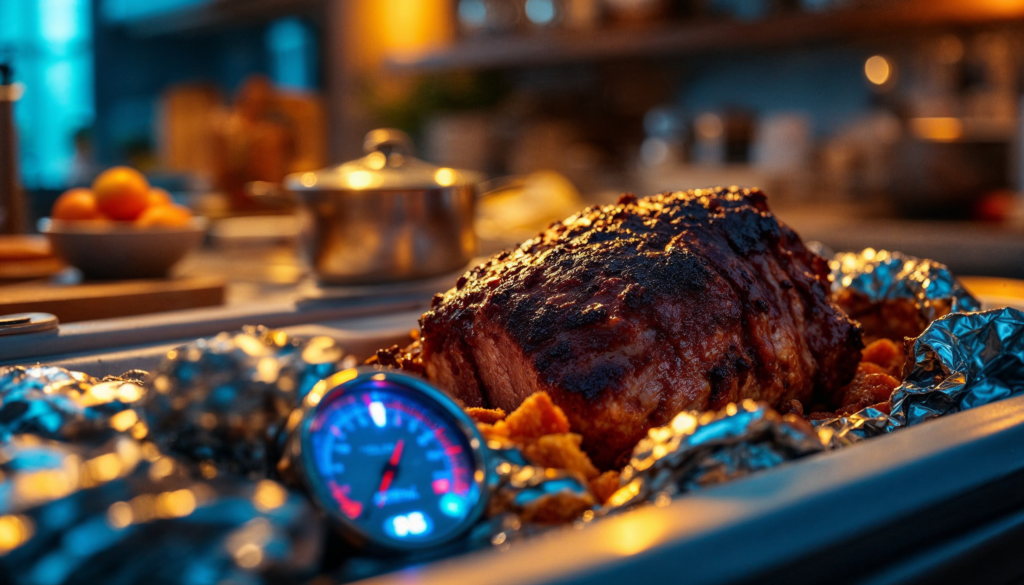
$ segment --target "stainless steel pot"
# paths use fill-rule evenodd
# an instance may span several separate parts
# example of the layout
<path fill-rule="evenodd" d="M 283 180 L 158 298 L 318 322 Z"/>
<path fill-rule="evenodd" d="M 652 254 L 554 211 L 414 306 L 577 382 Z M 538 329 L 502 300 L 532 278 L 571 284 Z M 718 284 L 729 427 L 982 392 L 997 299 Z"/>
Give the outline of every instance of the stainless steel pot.
<path fill-rule="evenodd" d="M 435 166 L 414 158 L 410 139 L 402 131 L 380 128 L 367 134 L 363 145 L 367 155 L 360 159 L 316 172 L 291 174 L 285 179 L 284 187 L 299 199 L 304 251 L 320 283 L 342 285 L 373 284 L 426 278 L 452 272 L 467 264 L 476 252 L 477 242 L 473 227 L 477 186 L 483 177 L 476 173 Z"/>

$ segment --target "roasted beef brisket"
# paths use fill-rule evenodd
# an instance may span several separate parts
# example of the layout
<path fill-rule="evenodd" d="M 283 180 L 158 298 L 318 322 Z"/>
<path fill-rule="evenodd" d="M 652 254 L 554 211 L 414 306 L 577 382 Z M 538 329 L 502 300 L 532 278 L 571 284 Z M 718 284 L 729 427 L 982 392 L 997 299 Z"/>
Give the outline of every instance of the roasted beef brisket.
<path fill-rule="evenodd" d="M 714 409 L 743 398 L 761 399 L 781 408 L 796 399 L 806 404 L 834 401 L 854 374 L 862 346 L 859 328 L 830 300 L 826 261 L 805 248 L 799 237 L 771 214 L 761 191 L 716 188 L 658 195 L 641 199 L 625 194 L 616 205 L 589 208 L 547 230 L 512 251 L 500 253 L 459 279 L 456 287 L 437 297 L 421 321 L 422 365 L 428 378 L 468 405 L 512 410 L 534 392 L 545 391 L 567 413 L 573 429 L 584 437 L 583 446 L 601 468 L 618 464 L 650 427 L 666 424 L 679 411 Z"/>

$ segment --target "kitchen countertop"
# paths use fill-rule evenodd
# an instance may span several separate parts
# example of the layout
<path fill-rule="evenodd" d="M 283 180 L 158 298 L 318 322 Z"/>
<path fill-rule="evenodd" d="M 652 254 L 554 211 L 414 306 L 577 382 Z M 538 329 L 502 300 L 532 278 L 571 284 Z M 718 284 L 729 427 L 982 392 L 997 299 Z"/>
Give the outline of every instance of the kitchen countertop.
<path fill-rule="evenodd" d="M 911 221 L 870 216 L 878 212 L 868 205 L 777 205 L 775 210 L 778 216 L 807 241 L 817 241 L 834 250 L 859 250 L 867 247 L 901 251 L 912 255 L 934 259 L 947 264 L 956 274 L 1024 278 L 1024 227 L 968 222 Z M 406 286 L 321 288 L 310 278 L 293 244 L 279 241 L 273 244 L 208 246 L 186 258 L 174 271 L 179 276 L 219 278 L 226 282 L 225 305 L 239 309 L 259 305 L 293 306 L 311 300 L 321 303 L 342 304 L 376 299 L 385 304 L 395 297 L 428 299 L 433 293 L 443 291 L 455 283 L 458 273 Z M 490 254 L 518 243 L 499 239 L 482 242 L 481 254 Z"/>
<path fill-rule="evenodd" d="M 1024 278 L 1024 228 L 1013 224 L 1000 224 L 966 221 L 929 221 L 868 217 L 853 206 L 803 206 L 781 208 L 776 214 L 806 241 L 817 241 L 836 251 L 857 251 L 869 247 L 899 252 L 943 262 L 957 275 L 994 276 Z"/>

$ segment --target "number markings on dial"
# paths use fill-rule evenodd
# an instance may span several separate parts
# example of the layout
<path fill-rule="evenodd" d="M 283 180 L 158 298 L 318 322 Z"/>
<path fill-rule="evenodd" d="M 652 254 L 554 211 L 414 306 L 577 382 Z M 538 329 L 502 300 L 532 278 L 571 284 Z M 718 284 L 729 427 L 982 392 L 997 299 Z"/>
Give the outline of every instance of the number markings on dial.
<path fill-rule="evenodd" d="M 436 532 L 441 535 L 458 527 L 480 495 L 472 480 L 475 464 L 465 445 L 465 439 L 461 431 L 445 418 L 434 413 L 428 403 L 417 404 L 400 394 L 385 391 L 350 392 L 322 404 L 309 428 L 314 432 L 313 456 L 341 513 L 367 532 L 400 539 L 426 539 Z M 378 516 L 377 509 L 386 514 L 386 519 Z"/>

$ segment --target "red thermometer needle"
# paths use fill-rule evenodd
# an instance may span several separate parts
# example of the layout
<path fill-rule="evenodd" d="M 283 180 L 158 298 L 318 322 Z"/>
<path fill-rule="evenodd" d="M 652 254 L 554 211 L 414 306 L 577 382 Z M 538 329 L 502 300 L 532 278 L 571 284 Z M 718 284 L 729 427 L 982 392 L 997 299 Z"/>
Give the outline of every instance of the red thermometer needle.
<path fill-rule="evenodd" d="M 402 454 L 404 444 L 404 440 L 398 440 L 396 444 L 383 474 L 381 483 L 378 489 L 378 507 L 383 507 L 386 501 L 386 493 L 393 479 Z"/>

